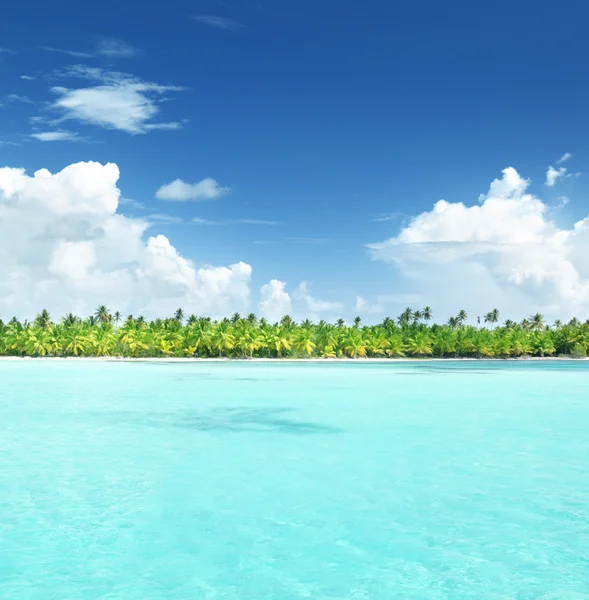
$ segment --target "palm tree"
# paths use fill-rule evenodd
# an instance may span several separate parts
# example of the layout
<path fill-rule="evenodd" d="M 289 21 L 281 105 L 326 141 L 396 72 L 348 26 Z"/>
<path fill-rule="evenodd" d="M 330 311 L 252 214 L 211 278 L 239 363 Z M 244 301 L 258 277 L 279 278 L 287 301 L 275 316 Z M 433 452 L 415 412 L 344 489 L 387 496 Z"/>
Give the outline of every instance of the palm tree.
<path fill-rule="evenodd" d="M 361 317 L 357 316 L 358 317 L 355 317 L 353 322 L 354 324 L 354 328 L 357 329 L 359 328 L 362 320 Z"/>
<path fill-rule="evenodd" d="M 459 326 L 462 326 L 466 321 L 468 317 L 467 316 L 467 312 L 463 309 L 461 310 L 460 310 L 456 318 Z"/>
<path fill-rule="evenodd" d="M 42 329 L 47 329 L 51 324 L 51 319 L 49 313 L 46 309 L 43 309 L 37 316 L 35 320 L 35 326 L 36 326 Z"/>
<path fill-rule="evenodd" d="M 398 318 L 398 322 L 400 326 L 407 326 L 410 322 L 412 318 L 413 312 L 411 308 L 407 307 L 401 314 Z"/>
<path fill-rule="evenodd" d="M 535 313 L 529 320 L 531 329 L 534 330 L 543 330 L 544 328 L 544 316 L 539 313 Z"/>
<path fill-rule="evenodd" d="M 235 339 L 232 333 L 230 326 L 225 324 L 221 324 L 214 329 L 211 339 L 211 346 L 218 351 L 218 356 L 221 357 L 225 351 L 231 350 L 235 344 Z"/>
<path fill-rule="evenodd" d="M 459 325 L 460 323 L 458 317 L 449 317 L 448 322 L 447 320 L 447 325 L 453 329 L 456 329 Z"/>
<path fill-rule="evenodd" d="M 422 312 L 423 318 L 426 322 L 428 322 L 433 318 L 432 315 L 432 310 L 430 306 L 429 305 L 425 307 L 424 307 Z"/>
<path fill-rule="evenodd" d="M 288 315 L 284 315 L 280 321 L 280 325 L 283 327 L 288 328 L 292 328 L 294 324 L 292 317 Z"/>
<path fill-rule="evenodd" d="M 432 345 L 432 340 L 426 333 L 418 331 L 414 336 L 410 338 L 408 342 L 407 347 L 410 353 L 415 356 L 428 356 L 433 354 Z"/>
<path fill-rule="evenodd" d="M 311 356 L 316 346 L 315 342 L 313 340 L 313 335 L 312 331 L 308 328 L 300 329 L 294 341 L 294 348 L 299 352 L 307 356 Z"/>
<path fill-rule="evenodd" d="M 177 322 L 182 323 L 184 319 L 184 312 L 182 308 L 178 308 L 175 312 L 174 314 L 174 318 Z"/>
<path fill-rule="evenodd" d="M 278 357 L 281 357 L 283 351 L 289 351 L 292 346 L 292 338 L 288 329 L 282 325 L 267 332 L 265 343 L 270 349 L 275 350 Z"/>
<path fill-rule="evenodd" d="M 493 325 L 497 323 L 499 320 L 499 312 L 496 308 L 486 314 L 484 318 L 485 323 L 489 323 Z"/>
<path fill-rule="evenodd" d="M 394 326 L 394 322 L 390 317 L 386 317 L 383 321 L 381 325 L 384 329 L 389 329 L 393 327 Z"/>
<path fill-rule="evenodd" d="M 348 331 L 348 335 L 343 339 L 343 349 L 349 358 L 356 358 L 365 357 L 367 352 L 366 344 L 362 337 L 357 329 L 352 329 Z"/>
<path fill-rule="evenodd" d="M 122 319 L 122 314 L 118 311 L 116 311 L 113 316 L 113 319 L 116 326 L 118 326 L 120 323 Z"/>
<path fill-rule="evenodd" d="M 96 320 L 101 323 L 110 323 L 111 319 L 110 313 L 108 309 L 105 305 L 101 305 L 96 309 L 95 314 Z"/>
<path fill-rule="evenodd" d="M 403 356 L 407 353 L 416 357 L 503 357 L 568 355 L 584 356 L 589 348 L 589 322 L 585 324 L 574 318 L 566 326 L 557 321 L 554 327 L 546 327 L 542 314 L 534 315 L 520 324 L 507 320 L 502 327 L 494 328 L 499 316 L 497 309 L 487 313 L 485 320 L 491 327 L 473 327 L 463 323 L 467 316 L 462 312 L 448 320 L 448 325 L 418 323 L 421 317 L 425 322 L 428 310 L 418 311 L 405 310 L 399 319 L 400 329 L 391 318 L 384 319 L 380 325 L 363 326 L 358 318 L 348 327 L 342 319 L 335 326 L 322 320 L 315 324 L 307 318 L 297 324 L 288 316 L 282 319 L 280 325 L 269 325 L 265 319 L 258 320 L 253 314 L 244 319 L 235 315 L 218 321 L 192 315 L 184 328 L 179 318 L 156 318 L 150 321 L 129 316 L 122 327 L 113 327 L 110 321 L 119 322 L 120 312 L 107 319 L 108 309 L 100 306 L 94 315 L 83 321 L 71 313 L 65 315 L 57 325 L 52 322 L 48 311 L 42 310 L 32 323 L 13 318 L 6 324 L 0 320 L 0 355 L 21 356 L 105 356 L 120 355 L 137 357 L 174 356 L 281 357 L 291 355 L 307 357 L 352 357 Z"/>

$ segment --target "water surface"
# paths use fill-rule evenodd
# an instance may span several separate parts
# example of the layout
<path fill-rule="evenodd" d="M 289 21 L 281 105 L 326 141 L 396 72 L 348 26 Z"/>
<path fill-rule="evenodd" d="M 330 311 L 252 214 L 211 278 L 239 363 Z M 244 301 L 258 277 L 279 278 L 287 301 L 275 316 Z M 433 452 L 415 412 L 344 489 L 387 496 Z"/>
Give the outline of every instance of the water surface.
<path fill-rule="evenodd" d="M 0 598 L 10 600 L 350 600 L 524 599 L 577 600 L 589 598 L 589 364 L 581 362 L 444 362 L 373 364 L 128 363 L 1 361 L 0 366 Z"/>

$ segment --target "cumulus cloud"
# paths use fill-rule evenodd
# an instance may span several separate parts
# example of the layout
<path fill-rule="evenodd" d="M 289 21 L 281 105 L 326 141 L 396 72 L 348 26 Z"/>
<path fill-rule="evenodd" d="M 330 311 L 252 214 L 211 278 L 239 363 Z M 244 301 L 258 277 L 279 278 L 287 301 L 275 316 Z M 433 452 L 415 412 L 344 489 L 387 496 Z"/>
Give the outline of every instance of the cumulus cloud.
<path fill-rule="evenodd" d="M 321 313 L 338 311 L 342 308 L 342 304 L 337 302 L 323 301 L 312 296 L 310 292 L 310 284 L 303 280 L 295 292 L 295 297 L 303 302 L 306 314 L 310 313 L 314 315 Z"/>
<path fill-rule="evenodd" d="M 222 196 L 229 192 L 229 188 L 221 186 L 215 179 L 210 178 L 206 178 L 195 184 L 187 183 L 180 179 L 177 179 L 168 184 L 161 186 L 156 192 L 156 198 L 168 201 L 184 201 L 211 200 Z"/>
<path fill-rule="evenodd" d="M 32 134 L 29 136 L 43 142 L 64 141 L 76 141 L 80 139 L 77 134 L 69 131 L 61 130 L 56 131 L 42 132 Z"/>
<path fill-rule="evenodd" d="M 20 79 L 24 80 L 31 81 L 35 79 L 35 77 L 30 76 L 26 75 L 22 75 L 21 74 Z"/>
<path fill-rule="evenodd" d="M 30 318 L 44 306 L 56 316 L 72 311 L 83 315 L 91 313 L 98 304 L 106 303 L 111 309 L 150 317 L 170 315 L 180 305 L 185 311 L 203 315 L 223 316 L 233 311 L 246 311 L 249 303 L 251 266 L 242 262 L 225 267 L 196 266 L 178 252 L 164 235 L 145 236 L 149 223 L 145 220 L 126 217 L 118 212 L 120 193 L 117 185 L 119 170 L 116 164 L 74 163 L 54 175 L 44 168 L 29 176 L 23 168 L 0 168 L 0 312 L 4 318 L 14 315 Z"/>
<path fill-rule="evenodd" d="M 286 290 L 286 283 L 278 280 L 272 280 L 260 288 L 260 302 L 258 306 L 260 314 L 271 322 L 277 322 L 284 316 L 292 313 L 292 304 L 290 296 Z"/>
<path fill-rule="evenodd" d="M 589 307 L 589 218 L 579 221 L 570 229 L 559 228 L 549 217 L 549 207 L 537 197 L 527 192 L 529 181 L 521 177 L 512 167 L 504 169 L 502 178 L 494 181 L 478 205 L 471 206 L 439 200 L 432 209 L 417 216 L 393 238 L 367 246 L 372 259 L 393 263 L 406 278 L 406 282 L 419 293 L 420 300 L 449 313 L 464 307 L 472 312 L 498 307 L 507 316 L 519 318 L 537 311 L 559 318 L 575 315 L 584 316 Z"/>
<path fill-rule="evenodd" d="M 177 122 L 153 122 L 160 112 L 159 102 L 171 91 L 183 91 L 182 87 L 147 82 L 127 74 L 78 65 L 61 72 L 59 76 L 84 79 L 94 82 L 91 86 L 71 88 L 56 86 L 51 89 L 58 98 L 50 107 L 62 114 L 60 121 L 73 120 L 109 129 L 121 130 L 131 134 L 143 134 L 156 129 L 178 129 L 181 125 Z"/>
<path fill-rule="evenodd" d="M 563 167 L 556 169 L 551 166 L 550 165 L 546 173 L 546 180 L 545 185 L 549 187 L 553 187 L 558 179 L 566 176 L 567 169 Z"/>
<path fill-rule="evenodd" d="M 378 301 L 375 303 L 371 303 L 366 300 L 361 296 L 356 296 L 355 311 L 361 315 L 369 315 L 383 313 L 385 309 Z"/>
<path fill-rule="evenodd" d="M 568 152 L 566 152 L 560 159 L 556 161 L 556 164 L 561 164 L 567 161 L 571 158 L 572 158 L 572 154 Z"/>

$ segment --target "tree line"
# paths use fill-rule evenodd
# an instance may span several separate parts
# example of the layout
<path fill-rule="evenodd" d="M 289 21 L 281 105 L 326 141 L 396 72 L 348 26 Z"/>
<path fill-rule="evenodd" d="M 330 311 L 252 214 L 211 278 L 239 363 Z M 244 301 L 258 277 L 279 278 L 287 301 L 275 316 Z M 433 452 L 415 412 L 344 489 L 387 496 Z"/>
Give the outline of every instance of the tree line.
<path fill-rule="evenodd" d="M 562 356 L 585 357 L 589 346 L 589 319 L 583 323 L 577 319 L 564 323 L 557 321 L 549 325 L 540 313 L 518 322 L 507 320 L 500 324 L 500 313 L 496 308 L 476 320 L 476 325 L 467 324 L 468 316 L 464 309 L 443 324 L 434 323 L 430 306 L 416 310 L 407 307 L 396 319 L 387 317 L 380 324 L 364 326 L 359 316 L 349 325 L 341 318 L 334 323 L 303 321 L 297 323 L 288 315 L 275 324 L 251 314 L 243 317 L 237 312 L 232 317 L 219 320 L 191 315 L 186 318 L 181 308 L 171 318 L 148 320 L 130 315 L 125 318 L 118 312 L 113 313 L 104 305 L 98 307 L 93 315 L 83 319 L 71 313 L 54 322 L 47 310 L 42 310 L 31 323 L 14 318 L 5 324 L 0 318 L 0 356 L 40 357 L 49 356 L 145 357 L 318 358 L 428 358 L 502 358 Z"/>

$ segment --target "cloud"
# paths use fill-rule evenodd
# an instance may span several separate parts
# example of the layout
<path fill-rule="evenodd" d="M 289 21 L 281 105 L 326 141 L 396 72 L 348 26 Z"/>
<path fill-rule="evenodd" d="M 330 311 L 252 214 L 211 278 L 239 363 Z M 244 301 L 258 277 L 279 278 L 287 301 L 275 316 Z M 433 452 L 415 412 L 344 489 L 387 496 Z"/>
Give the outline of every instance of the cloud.
<path fill-rule="evenodd" d="M 566 152 L 561 158 L 556 161 L 556 164 L 561 164 L 569 160 L 574 155 L 570 154 L 572 153 Z"/>
<path fill-rule="evenodd" d="M 29 81 L 34 80 L 35 80 L 35 77 L 30 76 L 26 75 L 22 75 L 21 74 L 20 79 Z"/>
<path fill-rule="evenodd" d="M 265 220 L 245 218 L 237 219 L 233 221 L 234 223 L 241 224 L 257 225 L 266 226 L 276 226 L 283 225 L 284 223 L 276 221 Z"/>
<path fill-rule="evenodd" d="M 79 141 L 82 139 L 78 137 L 78 134 L 69 131 L 61 130 L 53 131 L 35 133 L 31 134 L 30 137 L 34 138 L 43 142 L 64 141 Z"/>
<path fill-rule="evenodd" d="M 502 178 L 494 181 L 480 203 L 471 206 L 439 200 L 432 209 L 417 216 L 393 238 L 367 246 L 372 259 L 394 264 L 409 287 L 406 291 L 417 293 L 421 302 L 432 305 L 437 313 L 451 314 L 463 307 L 472 313 L 498 307 L 506 317 L 521 318 L 535 312 L 564 319 L 577 314 L 582 317 L 589 308 L 589 218 L 579 221 L 571 229 L 561 229 L 549 218 L 550 208 L 537 197 L 527 192 L 530 181 L 521 177 L 512 167 L 504 169 Z"/>
<path fill-rule="evenodd" d="M 160 224 L 165 225 L 180 224 L 184 221 L 180 217 L 159 213 L 147 215 L 146 219 L 152 224 Z"/>
<path fill-rule="evenodd" d="M 0 100 L 0 107 L 4 107 L 10 104 L 15 103 L 21 103 L 32 104 L 32 101 L 26 96 L 22 96 L 15 94 L 9 94 L 5 96 Z"/>
<path fill-rule="evenodd" d="M 546 178 L 545 185 L 552 188 L 559 179 L 569 179 L 578 177 L 582 175 L 582 173 L 568 173 L 566 168 L 561 167 L 557 170 L 550 165 L 546 173 Z"/>
<path fill-rule="evenodd" d="M 260 288 L 260 302 L 258 306 L 260 314 L 271 322 L 277 322 L 284 316 L 292 313 L 292 304 L 290 296 L 285 289 L 286 283 L 278 280 L 272 280 Z"/>
<path fill-rule="evenodd" d="M 218 225 L 219 223 L 199 217 L 193 217 L 192 222 L 198 225 Z"/>
<path fill-rule="evenodd" d="M 356 296 L 355 311 L 361 315 L 372 314 L 376 314 L 383 313 L 385 309 L 380 303 L 371 304 L 365 300 L 362 296 Z"/>
<path fill-rule="evenodd" d="M 96 45 L 96 50 L 97 54 L 110 58 L 131 58 L 142 54 L 140 50 L 123 41 L 111 38 L 102 38 Z"/>
<path fill-rule="evenodd" d="M 549 187 L 553 187 L 558 179 L 563 177 L 567 174 L 567 169 L 563 167 L 559 168 L 558 170 L 554 168 L 550 165 L 546 173 L 546 180 L 545 185 Z"/>
<path fill-rule="evenodd" d="M 379 215 L 375 217 L 374 217 L 373 221 L 378 222 L 386 222 L 399 219 L 408 216 L 403 213 L 397 212 L 393 212 L 391 213 L 387 213 Z"/>
<path fill-rule="evenodd" d="M 45 46 L 40 49 L 45 51 L 64 54 L 70 56 L 77 58 L 92 58 L 93 56 L 91 53 L 85 52 L 74 51 L 57 48 Z"/>
<path fill-rule="evenodd" d="M 132 209 L 137 209 L 141 210 L 145 209 L 145 206 L 140 202 L 136 200 L 128 198 L 121 196 L 119 199 L 119 207 L 126 206 L 127 206 Z"/>
<path fill-rule="evenodd" d="M 120 192 L 117 187 L 119 169 L 115 164 L 81 163 L 73 164 L 54 174 L 43 168 L 29 177 L 23 168 L 0 168 L 0 312 L 4 318 L 13 315 L 30 318 L 44 306 L 56 317 L 70 311 L 85 315 L 92 313 L 97 304 L 105 303 L 113 310 L 152 317 L 171 315 L 176 308 L 202 315 L 223 316 L 234 311 L 246 311 L 249 305 L 251 266 L 242 262 L 225 267 L 203 266 L 199 268 L 179 253 L 164 235 L 145 236 L 149 224 L 145 220 L 126 217 L 118 212 Z"/>
<path fill-rule="evenodd" d="M 338 311 L 342 309 L 342 304 L 338 302 L 332 302 L 320 300 L 310 295 L 310 283 L 303 281 L 296 290 L 293 297 L 302 301 L 305 307 L 305 314 L 310 313 L 314 315 L 320 313 Z"/>
<path fill-rule="evenodd" d="M 206 178 L 197 183 L 191 184 L 187 183 L 180 179 L 177 179 L 168 184 L 161 186 L 156 192 L 155 197 L 161 200 L 172 201 L 187 201 L 210 200 L 218 198 L 228 193 L 230 188 L 222 187 L 215 179 L 210 178 Z"/>
<path fill-rule="evenodd" d="M 233 225 L 237 224 L 266 226 L 274 226 L 283 225 L 283 223 L 274 221 L 268 221 L 256 219 L 251 219 L 245 218 L 241 219 L 218 221 L 213 221 L 209 220 L 199 217 L 194 217 L 193 222 L 200 225 Z"/>
<path fill-rule="evenodd" d="M 289 237 L 288 240 L 289 241 L 300 244 L 322 244 L 327 243 L 328 240 L 321 238 L 299 237 Z"/>
<path fill-rule="evenodd" d="M 206 25 L 216 28 L 226 30 L 236 30 L 245 27 L 240 23 L 234 19 L 213 15 L 197 15 L 190 17 L 194 20 Z"/>
<path fill-rule="evenodd" d="M 156 129 L 177 129 L 181 126 L 178 122 L 166 123 L 153 123 L 152 120 L 160 113 L 159 101 L 165 98 L 168 91 L 183 91 L 182 87 L 145 82 L 128 74 L 77 65 L 59 73 L 62 77 L 79 78 L 95 81 L 97 85 L 72 89 L 56 85 L 51 91 L 59 97 L 50 107 L 62 114 L 58 122 L 73 120 L 109 129 L 121 130 L 131 134 L 143 134 Z"/>

